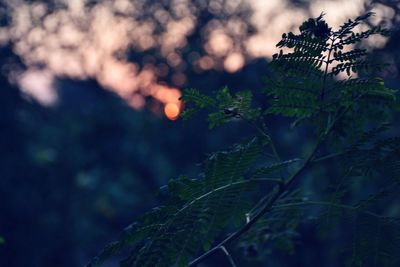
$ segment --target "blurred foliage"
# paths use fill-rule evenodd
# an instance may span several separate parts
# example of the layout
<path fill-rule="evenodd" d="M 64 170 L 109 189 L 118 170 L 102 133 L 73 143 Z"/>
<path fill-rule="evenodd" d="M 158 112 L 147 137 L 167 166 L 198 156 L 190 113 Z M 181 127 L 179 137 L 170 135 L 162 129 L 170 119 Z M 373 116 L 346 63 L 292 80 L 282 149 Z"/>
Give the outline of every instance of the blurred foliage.
<path fill-rule="evenodd" d="M 184 103 L 193 103 L 197 106 L 193 108 L 187 108 L 183 111 L 181 116 L 186 119 L 195 113 L 200 109 L 209 108 L 217 110 L 208 114 L 209 129 L 216 128 L 215 127 L 228 122 L 233 118 L 249 120 L 250 121 L 259 117 L 260 115 L 260 108 L 252 109 L 251 107 L 252 99 L 252 95 L 251 91 L 245 91 L 237 92 L 233 97 L 226 86 L 216 92 L 215 100 L 209 96 L 201 94 L 198 90 L 192 89 L 187 89 L 181 99 Z"/>

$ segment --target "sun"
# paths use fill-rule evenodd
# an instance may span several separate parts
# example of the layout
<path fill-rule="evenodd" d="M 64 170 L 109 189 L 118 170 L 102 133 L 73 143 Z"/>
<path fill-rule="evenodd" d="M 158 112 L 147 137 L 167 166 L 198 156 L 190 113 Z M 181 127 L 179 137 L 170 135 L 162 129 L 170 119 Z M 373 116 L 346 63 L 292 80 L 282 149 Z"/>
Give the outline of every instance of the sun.
<path fill-rule="evenodd" d="M 176 120 L 179 116 L 180 112 L 180 108 L 179 108 L 178 104 L 174 103 L 167 103 L 164 108 L 164 112 L 167 118 L 171 120 Z"/>

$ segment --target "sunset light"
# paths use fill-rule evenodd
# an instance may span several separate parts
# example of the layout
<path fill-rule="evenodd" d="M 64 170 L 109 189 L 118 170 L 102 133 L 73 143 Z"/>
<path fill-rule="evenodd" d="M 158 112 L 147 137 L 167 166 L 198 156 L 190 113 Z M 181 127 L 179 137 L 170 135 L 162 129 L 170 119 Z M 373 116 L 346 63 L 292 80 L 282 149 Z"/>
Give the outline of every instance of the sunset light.
<path fill-rule="evenodd" d="M 179 116 L 180 112 L 180 108 L 179 108 L 178 104 L 172 103 L 167 103 L 164 108 L 164 112 L 167 118 L 171 120 L 176 120 Z"/>

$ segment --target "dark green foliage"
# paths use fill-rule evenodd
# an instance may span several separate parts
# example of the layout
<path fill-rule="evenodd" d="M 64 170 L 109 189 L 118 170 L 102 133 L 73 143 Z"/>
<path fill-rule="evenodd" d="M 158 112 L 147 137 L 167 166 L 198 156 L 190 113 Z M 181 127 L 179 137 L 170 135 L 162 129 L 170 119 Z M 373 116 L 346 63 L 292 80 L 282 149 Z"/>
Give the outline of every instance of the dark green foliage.
<path fill-rule="evenodd" d="M 142 218 L 123 234 L 121 240 L 106 247 L 102 253 L 94 259 L 90 266 L 95 266 L 99 264 L 106 258 L 128 245 L 135 248 L 131 256 L 124 260 L 121 266 L 170 266 L 176 263 L 183 266 L 187 264 L 189 257 L 198 251 L 202 247 L 206 249 L 210 247 L 215 238 L 228 223 L 234 221 L 240 221 L 249 208 L 249 196 L 246 192 L 253 190 L 255 185 L 266 181 L 250 177 L 246 179 L 245 175 L 264 146 L 258 139 L 254 139 L 247 143 L 236 146 L 230 150 L 216 153 L 210 156 L 205 163 L 205 172 L 199 179 L 189 179 L 185 177 L 181 177 L 175 180 L 171 180 L 166 188 L 169 194 L 169 200 L 165 206 L 158 207 L 146 214 Z M 280 168 L 275 166 L 270 170 Z"/>
<path fill-rule="evenodd" d="M 249 90 L 232 94 L 226 87 L 216 92 L 215 97 L 204 95 L 194 89 L 186 90 L 182 98 L 187 106 L 184 114 L 185 118 L 202 109 L 207 110 L 210 129 L 232 121 L 243 121 L 256 131 L 255 137 L 228 150 L 213 154 L 204 162 L 204 172 L 195 180 L 183 176 L 170 182 L 161 189 L 169 197 L 165 203 L 146 214 L 124 232 L 120 240 L 108 246 L 88 266 L 97 266 L 110 256 L 127 247 L 131 249 L 127 258 L 121 262 L 121 266 L 193 266 L 220 250 L 233 262 L 225 247 L 241 237 L 240 247 L 244 248 L 246 255 L 261 259 L 266 256 L 256 248 L 269 252 L 279 249 L 291 253 L 296 249 L 295 240 L 300 237 L 299 225 L 313 221 L 319 226 L 321 236 L 327 238 L 339 233 L 352 235 L 351 246 L 343 245 L 342 253 L 347 259 L 339 265 L 358 266 L 398 266 L 400 255 L 399 215 L 397 194 L 400 182 L 400 138 L 386 135 L 396 102 L 395 91 L 385 87 L 382 79 L 374 75 L 384 65 L 368 62 L 366 49 L 350 49 L 347 45 L 357 43 L 373 34 L 387 35 L 388 31 L 376 26 L 362 33 L 354 33 L 354 28 L 372 15 L 372 12 L 342 24 L 338 31 L 333 31 L 323 19 L 323 15 L 305 22 L 301 25 L 299 34 L 285 33 L 277 46 L 286 49 L 273 56 L 266 88 L 263 93 L 269 97 L 269 106 L 264 109 L 254 106 L 253 95 Z M 294 118 L 293 126 L 305 125 L 312 136 L 313 148 L 292 159 L 282 160 L 268 128 L 267 118 L 272 115 L 280 115 Z M 334 161 L 335 171 L 318 173 L 314 170 L 314 166 L 325 167 L 325 161 Z M 238 229 L 224 239 L 220 236 L 239 225 Z M 319 186 L 311 186 L 316 179 Z M 194 258 L 202 252 L 202 256 Z"/>
<path fill-rule="evenodd" d="M 388 31 L 377 27 L 360 34 L 352 32 L 353 28 L 370 17 L 372 12 L 345 23 L 338 31 L 332 31 L 323 20 L 322 16 L 304 23 L 300 28 L 300 34 L 296 35 L 292 33 L 284 34 L 277 47 L 293 49 L 291 53 L 283 53 L 283 50 L 273 56 L 273 60 L 270 65 L 273 72 L 268 80 L 268 87 L 266 91 L 272 98 L 267 113 L 276 114 L 292 117 L 328 117 L 333 115 L 338 110 L 338 106 L 346 107 L 350 105 L 359 106 L 372 95 L 393 100 L 393 92 L 383 86 L 383 82 L 377 78 L 349 78 L 343 81 L 337 81 L 335 76 L 343 72 L 349 76 L 353 73 L 361 74 L 366 71 L 373 71 L 380 70 L 386 65 L 369 62 L 363 59 L 368 54 L 365 49 L 346 50 L 348 45 L 362 40 L 372 34 L 388 35 Z M 353 41 L 348 40 L 350 34 Z"/>
<path fill-rule="evenodd" d="M 200 109 L 204 109 L 205 108 L 211 111 L 208 116 L 209 127 L 213 128 L 222 124 L 230 121 L 233 119 L 245 119 L 250 121 L 256 119 L 260 114 L 260 109 L 258 108 L 253 109 L 251 106 L 252 100 L 252 93 L 248 91 L 237 92 L 233 97 L 226 86 L 217 92 L 216 95 L 215 100 L 209 96 L 201 94 L 200 92 L 194 89 L 187 89 L 181 99 L 183 102 L 194 104 L 195 107 L 188 108 L 183 112 L 182 117 L 187 119 L 188 118 Z"/>

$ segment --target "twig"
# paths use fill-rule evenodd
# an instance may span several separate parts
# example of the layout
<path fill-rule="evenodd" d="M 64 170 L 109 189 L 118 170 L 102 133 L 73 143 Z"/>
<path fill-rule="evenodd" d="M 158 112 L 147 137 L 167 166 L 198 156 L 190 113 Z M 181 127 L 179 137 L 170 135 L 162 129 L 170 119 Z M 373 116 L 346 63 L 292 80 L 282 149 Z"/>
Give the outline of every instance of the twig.
<path fill-rule="evenodd" d="M 220 248 L 226 256 L 232 267 L 237 267 L 237 266 L 234 261 L 232 257 L 229 252 L 228 252 L 224 246 L 221 246 Z"/>
<path fill-rule="evenodd" d="M 321 102 L 325 101 L 324 100 L 326 88 L 326 81 L 328 73 L 328 68 L 330 64 L 330 60 L 331 54 L 333 50 L 333 46 L 335 41 L 334 37 L 331 41 L 331 44 L 328 52 L 328 56 L 326 61 L 326 65 L 325 67 L 323 80 L 321 93 L 320 98 Z"/>
<path fill-rule="evenodd" d="M 318 148 L 321 142 L 319 141 L 316 145 L 314 149 L 309 156 L 302 166 L 289 178 L 287 182 L 282 185 L 279 185 L 274 188 L 272 193 L 269 197 L 264 204 L 263 208 L 253 217 L 237 231 L 233 233 L 226 238 L 217 245 L 200 256 L 191 262 L 190 262 L 189 266 L 196 266 L 210 256 L 216 253 L 220 247 L 227 245 L 238 238 L 243 234 L 247 232 L 257 221 L 269 211 L 271 210 L 274 204 L 283 194 L 293 182 L 297 177 L 301 176 L 308 167 Z"/>
<path fill-rule="evenodd" d="M 386 218 L 386 217 L 369 211 L 361 210 L 358 206 L 354 206 L 329 202 L 319 201 L 304 201 L 302 202 L 295 202 L 286 204 L 276 205 L 272 207 L 275 209 L 281 209 L 293 207 L 297 206 L 310 205 L 328 206 L 333 207 L 350 210 L 362 213 L 378 218 Z"/>
<path fill-rule="evenodd" d="M 339 114 L 331 124 L 327 126 L 326 130 L 318 139 L 312 151 L 307 158 L 303 164 L 286 182 L 275 187 L 269 196 L 265 201 L 263 207 L 255 216 L 251 218 L 238 230 L 230 235 L 218 244 L 195 259 L 189 263 L 189 267 L 193 267 L 202 262 L 209 257 L 217 252 L 221 247 L 229 244 L 234 241 L 249 230 L 255 223 L 269 211 L 272 210 L 275 203 L 286 191 L 295 180 L 299 177 L 310 167 L 315 155 L 317 152 L 321 144 L 329 134 L 336 124 L 347 112 L 350 108 L 351 104 Z"/>
<path fill-rule="evenodd" d="M 245 118 L 242 114 L 238 114 L 239 117 L 243 120 L 249 124 L 259 132 L 260 134 L 266 138 L 267 138 L 270 143 L 272 151 L 277 161 L 280 162 L 281 160 L 274 143 L 269 132 L 266 132 L 263 128 L 266 128 L 265 124 L 261 124 L 265 127 L 262 128 L 257 125 L 257 124 L 252 121 Z M 267 128 L 266 130 L 268 130 Z"/>
<path fill-rule="evenodd" d="M 330 160 L 330 159 L 345 155 L 346 154 L 350 151 L 341 151 L 343 152 L 339 152 L 330 154 L 323 156 L 322 156 L 313 160 L 312 161 L 313 164 L 315 164 L 323 161 Z"/>

